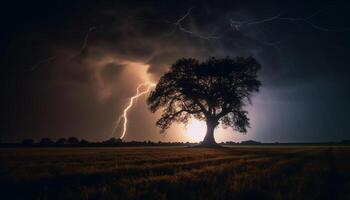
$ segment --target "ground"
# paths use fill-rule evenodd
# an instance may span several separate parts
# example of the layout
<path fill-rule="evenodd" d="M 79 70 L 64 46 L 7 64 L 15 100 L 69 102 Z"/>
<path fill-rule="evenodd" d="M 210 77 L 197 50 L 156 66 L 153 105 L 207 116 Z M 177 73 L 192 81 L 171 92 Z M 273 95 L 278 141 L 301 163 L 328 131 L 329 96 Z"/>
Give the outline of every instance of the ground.
<path fill-rule="evenodd" d="M 121 148 L 46 148 L 0 149 L 0 188 L 3 199 L 350 199 L 350 148 L 346 147 L 282 146 L 276 147 L 260 146 L 258 147 L 243 147 L 221 148 L 214 149 L 175 147 Z"/>

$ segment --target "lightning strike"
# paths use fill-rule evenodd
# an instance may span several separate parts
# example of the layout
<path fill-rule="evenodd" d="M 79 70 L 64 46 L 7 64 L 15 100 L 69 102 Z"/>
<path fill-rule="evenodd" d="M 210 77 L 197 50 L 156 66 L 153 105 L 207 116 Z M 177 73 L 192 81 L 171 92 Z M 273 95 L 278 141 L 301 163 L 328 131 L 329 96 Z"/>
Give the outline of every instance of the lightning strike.
<path fill-rule="evenodd" d="M 88 46 L 88 41 L 90 33 L 91 33 L 97 29 L 95 26 L 91 26 L 93 27 L 90 27 L 86 33 L 81 47 L 77 54 L 72 56 L 70 59 L 72 59 L 76 57 L 81 56 L 81 55 Z"/>
<path fill-rule="evenodd" d="M 230 22 L 230 26 L 235 30 L 240 32 L 241 27 L 245 26 L 261 24 L 277 21 L 282 21 L 294 23 L 292 22 L 302 22 L 308 25 L 317 30 L 327 32 L 336 32 L 340 33 L 349 31 L 350 27 L 348 27 L 341 29 L 333 29 L 324 27 L 320 25 L 318 25 L 312 22 L 311 19 L 323 11 L 324 10 L 319 10 L 305 18 L 301 17 L 282 17 L 281 14 L 276 15 L 271 17 L 258 20 L 240 21 L 232 20 L 231 18 Z"/>
<path fill-rule="evenodd" d="M 50 57 L 49 57 L 45 59 L 39 61 L 35 64 L 29 68 L 24 71 L 26 72 L 30 72 L 35 70 L 41 65 L 46 63 L 49 64 L 51 62 L 55 61 L 57 58 L 57 56 L 52 56 Z"/>
<path fill-rule="evenodd" d="M 89 28 L 85 35 L 83 39 L 83 41 L 82 45 L 77 53 L 71 56 L 67 59 L 69 61 L 81 55 L 88 46 L 88 42 L 89 36 L 92 32 L 96 31 L 97 27 L 93 26 Z M 42 65 L 46 64 L 50 64 L 50 63 L 55 61 L 56 59 L 60 57 L 61 56 L 55 55 L 54 55 L 47 58 L 40 60 L 33 65 L 31 66 L 28 67 L 30 68 L 23 70 L 26 72 L 30 72 L 34 71 Z"/>
<path fill-rule="evenodd" d="M 324 9 L 321 9 L 306 17 L 284 17 L 280 14 L 271 17 L 265 18 L 258 20 L 250 20 L 240 21 L 232 19 L 229 20 L 229 26 L 232 30 L 237 31 L 242 31 L 243 27 L 276 22 L 276 21 L 294 23 L 304 23 L 317 30 L 327 32 L 336 32 L 341 33 L 350 31 L 350 27 L 346 27 L 341 29 L 335 29 L 324 27 L 320 25 L 313 23 L 311 20 L 320 13 L 324 11 Z M 173 25 L 174 29 L 169 33 L 172 34 L 177 30 L 178 30 L 184 33 L 200 39 L 207 40 L 219 40 L 223 36 L 217 35 L 203 35 L 197 31 L 193 31 L 183 26 L 183 21 L 190 16 L 192 11 L 196 7 L 190 7 L 183 16 L 181 16 L 174 22 L 166 20 L 154 20 L 157 22 L 162 22 Z M 76 54 L 67 59 L 70 60 L 81 55 L 88 46 L 89 34 L 97 30 L 97 27 L 91 26 L 86 33 L 83 39 L 82 45 Z M 48 64 L 55 61 L 58 57 L 56 54 L 47 58 L 40 60 L 33 65 L 28 67 L 29 68 L 23 71 L 30 72 L 35 70 L 41 66 L 41 65 Z M 262 41 L 261 43 L 268 46 L 272 46 L 277 48 L 277 42 L 266 42 Z M 142 18 L 142 20 L 148 20 L 143 18 Z M 130 17 L 136 17 L 132 16 L 127 16 Z"/>
<path fill-rule="evenodd" d="M 177 21 L 173 23 L 174 27 L 175 27 L 171 33 L 171 34 L 175 32 L 176 28 L 184 33 L 191 35 L 195 37 L 197 37 L 201 39 L 208 40 L 215 39 L 219 39 L 219 36 L 213 35 L 203 35 L 198 32 L 195 32 L 185 28 L 182 24 L 182 23 L 191 13 L 191 11 L 196 7 L 193 7 L 189 8 L 185 14 L 186 15 L 181 16 Z"/>
<path fill-rule="evenodd" d="M 123 112 L 119 117 L 112 132 L 112 137 L 119 126 L 122 121 L 123 121 L 123 129 L 120 139 L 123 139 L 125 136 L 127 129 L 128 120 L 127 116 L 129 111 L 132 107 L 137 99 L 143 95 L 148 94 L 146 93 L 150 92 L 151 88 L 155 87 L 156 84 L 152 82 L 146 82 L 137 86 L 136 90 L 136 94 L 129 99 L 129 101 L 128 105 L 124 108 Z M 146 87 L 146 89 L 142 91 L 141 89 L 144 87 Z"/>

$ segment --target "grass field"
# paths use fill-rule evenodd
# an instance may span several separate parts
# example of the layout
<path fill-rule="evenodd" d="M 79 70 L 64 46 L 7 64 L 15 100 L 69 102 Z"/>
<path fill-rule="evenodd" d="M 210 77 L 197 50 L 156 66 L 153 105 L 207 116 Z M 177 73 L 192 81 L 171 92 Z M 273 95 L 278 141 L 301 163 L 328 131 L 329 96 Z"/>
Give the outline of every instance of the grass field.
<path fill-rule="evenodd" d="M 240 147 L 216 149 L 184 148 L 175 147 L 133 148 L 46 148 L 0 149 L 0 187 L 2 199 L 294 199 L 350 199 L 350 147 L 285 147 Z"/>

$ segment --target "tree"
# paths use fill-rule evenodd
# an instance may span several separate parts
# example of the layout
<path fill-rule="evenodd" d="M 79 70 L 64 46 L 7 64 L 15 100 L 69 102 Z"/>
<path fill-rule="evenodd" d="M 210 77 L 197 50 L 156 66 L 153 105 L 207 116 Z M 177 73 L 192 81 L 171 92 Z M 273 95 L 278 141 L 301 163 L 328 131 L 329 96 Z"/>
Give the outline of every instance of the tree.
<path fill-rule="evenodd" d="M 59 138 L 56 142 L 56 144 L 61 145 L 66 144 L 67 140 L 64 138 Z"/>
<path fill-rule="evenodd" d="M 170 70 L 161 77 L 156 87 L 150 94 L 147 100 L 148 107 L 153 113 L 163 107 L 161 118 L 155 124 L 161 128 L 162 134 L 174 122 L 188 123 L 188 120 L 193 117 L 199 120 L 206 120 L 207 131 L 201 146 L 215 146 L 214 130 L 220 123 L 225 128 L 230 127 L 239 132 L 246 133 L 249 123 L 248 112 L 244 110 L 244 106 L 251 101 L 252 94 L 259 91 L 261 83 L 258 79 L 257 73 L 260 69 L 260 65 L 253 57 L 242 57 L 217 59 L 212 57 L 203 62 L 190 58 L 179 59 L 176 63 L 171 66 Z"/>
<path fill-rule="evenodd" d="M 119 138 L 115 138 L 113 137 L 105 141 L 103 141 L 104 144 L 111 145 L 115 145 L 123 143 L 121 142 L 123 141 Z"/>
<path fill-rule="evenodd" d="M 88 145 L 89 143 L 90 142 L 84 139 L 81 139 L 79 143 L 81 145 Z"/>
<path fill-rule="evenodd" d="M 54 142 L 49 138 L 42 138 L 40 142 L 38 143 L 43 146 L 48 146 L 54 144 Z"/>
<path fill-rule="evenodd" d="M 34 140 L 32 139 L 24 139 L 21 143 L 21 144 L 26 146 L 30 146 L 34 144 Z"/>
<path fill-rule="evenodd" d="M 73 145 L 75 145 L 79 144 L 79 140 L 75 137 L 70 137 L 69 139 L 68 137 L 67 144 Z"/>

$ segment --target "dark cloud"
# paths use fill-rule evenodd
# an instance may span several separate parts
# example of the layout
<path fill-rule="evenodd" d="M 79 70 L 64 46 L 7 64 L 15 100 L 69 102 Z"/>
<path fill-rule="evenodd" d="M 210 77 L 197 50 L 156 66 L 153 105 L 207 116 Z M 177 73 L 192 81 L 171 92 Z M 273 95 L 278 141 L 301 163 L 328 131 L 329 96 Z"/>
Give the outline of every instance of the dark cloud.
<path fill-rule="evenodd" d="M 110 81 L 115 81 L 118 77 L 125 66 L 120 64 L 112 63 L 107 63 L 103 68 L 102 73 L 101 71 L 103 80 Z"/>
<path fill-rule="evenodd" d="M 345 91 L 349 83 L 347 75 L 349 71 L 347 53 L 350 49 L 350 40 L 348 32 L 322 31 L 303 21 L 278 20 L 239 26 L 232 26 L 232 20 L 244 22 L 260 21 L 278 15 L 285 17 L 298 18 L 306 17 L 320 10 L 319 14 L 311 19 L 314 24 L 332 29 L 338 29 L 349 26 L 350 18 L 346 11 L 348 7 L 344 2 L 312 1 L 305 3 L 270 1 L 168 1 L 160 2 L 120 1 L 116 2 L 108 1 L 38 1 L 19 4 L 7 4 L 1 18 L 5 20 L 0 38 L 1 50 L 2 84 L 1 88 L 2 96 L 3 139 L 19 139 L 31 136 L 37 138 L 47 136 L 58 137 L 71 135 L 98 140 L 110 137 L 115 121 L 130 97 L 136 91 L 136 85 L 148 79 L 157 80 L 176 59 L 183 57 L 194 57 L 202 60 L 210 56 L 255 56 L 263 66 L 261 73 L 263 92 L 255 97 L 257 105 L 254 112 L 260 111 L 256 118 L 265 116 L 262 123 L 255 120 L 251 128 L 252 139 L 257 138 L 261 140 L 312 140 L 311 130 L 318 121 L 323 122 L 330 120 L 328 128 L 315 128 L 317 140 L 333 139 L 327 135 L 336 126 L 338 132 L 348 132 L 349 128 L 342 124 L 347 117 L 349 95 Z M 161 139 L 154 126 L 155 116 L 149 113 L 144 104 L 137 104 L 130 117 L 137 126 L 130 128 L 130 139 Z M 340 134 L 332 138 L 339 139 L 348 137 L 348 135 Z M 179 24 L 175 23 L 187 14 L 191 7 L 191 12 Z M 283 119 L 279 113 L 292 113 Z M 336 116 L 336 121 L 324 116 Z M 169 139 L 180 139 L 174 135 Z M 306 122 L 301 125 L 296 125 L 301 121 Z"/>

